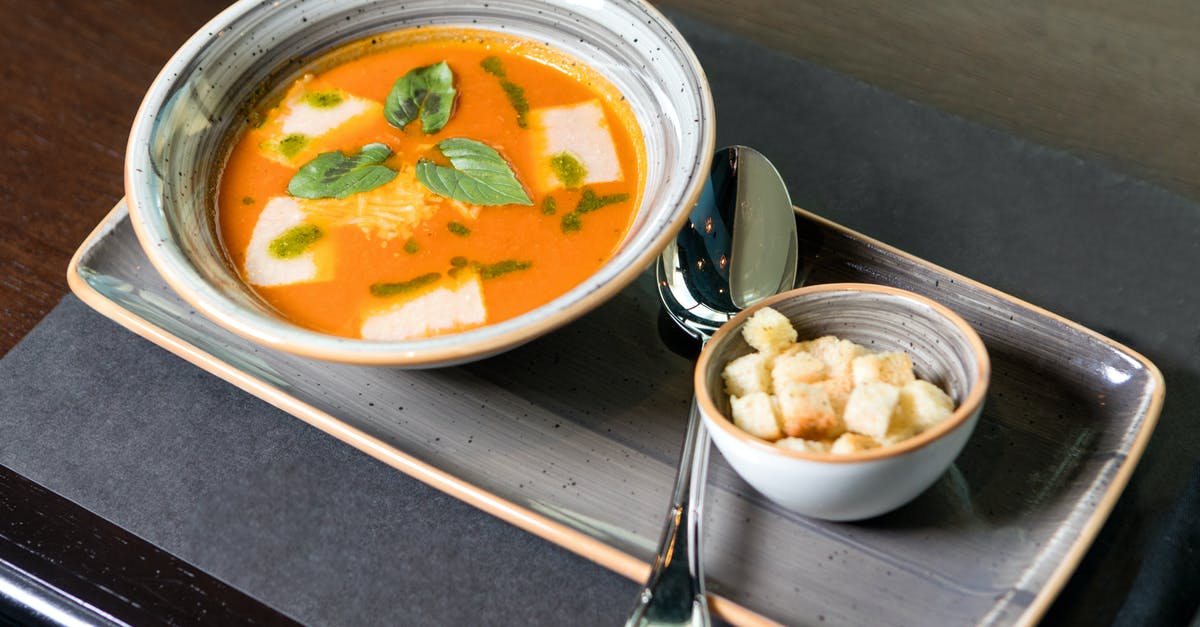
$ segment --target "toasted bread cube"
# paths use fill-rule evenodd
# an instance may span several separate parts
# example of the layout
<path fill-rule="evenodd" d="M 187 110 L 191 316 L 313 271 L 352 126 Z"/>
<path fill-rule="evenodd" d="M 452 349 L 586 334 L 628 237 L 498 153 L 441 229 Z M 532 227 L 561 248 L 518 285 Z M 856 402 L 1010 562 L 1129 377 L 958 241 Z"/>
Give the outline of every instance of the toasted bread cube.
<path fill-rule="evenodd" d="M 854 387 L 853 381 L 850 376 L 843 376 L 836 378 L 829 378 L 817 383 L 826 390 L 826 394 L 835 413 L 840 416 L 844 415 L 845 408 Z"/>
<path fill-rule="evenodd" d="M 775 441 L 782 437 L 774 405 L 769 395 L 762 392 L 754 392 L 743 397 L 731 396 L 730 401 L 734 424 L 749 434 L 766 440 Z"/>
<path fill-rule="evenodd" d="M 894 420 L 898 423 L 896 427 L 904 427 L 914 434 L 927 430 L 951 416 L 955 408 L 955 403 L 941 388 L 925 380 L 916 380 L 907 384 L 900 389 L 899 399 Z"/>
<path fill-rule="evenodd" d="M 800 343 L 804 350 L 810 353 L 825 363 L 828 369 L 828 377 L 833 378 L 850 377 L 852 373 L 852 363 L 855 358 L 869 353 L 866 348 L 851 341 L 839 339 L 835 336 L 824 336 L 813 340 Z"/>
<path fill-rule="evenodd" d="M 771 393 L 770 357 L 759 353 L 751 353 L 728 362 L 722 374 L 725 384 L 726 392 L 731 396 L 743 397 L 753 393 Z"/>
<path fill-rule="evenodd" d="M 847 430 L 870 436 L 880 442 L 888 436 L 892 414 L 898 403 L 900 392 L 899 388 L 891 384 L 879 382 L 871 382 L 856 386 L 850 394 L 843 417 Z"/>
<path fill-rule="evenodd" d="M 781 387 L 789 382 L 815 383 L 826 378 L 827 368 L 823 362 L 807 352 L 794 352 L 781 354 L 775 357 L 771 371 L 771 377 L 773 385 Z"/>
<path fill-rule="evenodd" d="M 797 382 L 792 382 L 775 390 L 779 408 L 779 415 L 783 430 L 788 436 L 814 440 L 835 438 L 845 430 L 841 417 L 834 411 L 824 388 L 820 385 Z"/>
<path fill-rule="evenodd" d="M 829 452 L 830 446 L 830 442 L 822 440 L 809 440 L 801 438 L 786 437 L 775 442 L 775 445 L 781 448 L 803 452 L 820 453 L 825 453 Z"/>
<path fill-rule="evenodd" d="M 764 307 L 756 312 L 747 320 L 742 329 L 743 336 L 747 343 L 758 351 L 769 355 L 773 355 L 782 351 L 792 345 L 797 337 L 797 333 L 787 318 L 777 311 L 769 307 Z"/>
<path fill-rule="evenodd" d="M 846 432 L 834 441 L 830 449 L 830 453 L 837 454 L 846 454 L 869 450 L 880 447 L 880 443 L 869 436 L 851 432 Z"/>
<path fill-rule="evenodd" d="M 852 374 L 855 385 L 860 385 L 871 382 L 882 382 L 898 386 L 902 386 L 915 380 L 911 358 L 906 352 L 887 352 L 860 356 L 853 359 L 852 364 Z"/>

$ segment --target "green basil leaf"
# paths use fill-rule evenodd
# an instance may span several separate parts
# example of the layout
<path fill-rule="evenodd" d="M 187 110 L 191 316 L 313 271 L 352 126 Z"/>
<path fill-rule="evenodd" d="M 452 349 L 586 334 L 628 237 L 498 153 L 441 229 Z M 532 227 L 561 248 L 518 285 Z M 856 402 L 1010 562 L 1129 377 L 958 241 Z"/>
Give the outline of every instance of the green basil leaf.
<path fill-rule="evenodd" d="M 411 70 L 395 82 L 385 101 L 384 114 L 389 124 L 402 129 L 415 119 L 420 118 L 423 133 L 432 134 L 442 129 L 450 118 L 455 98 L 457 93 L 453 85 L 453 74 L 446 62 L 441 62 Z"/>
<path fill-rule="evenodd" d="M 496 150 L 480 142 L 465 138 L 450 138 L 440 142 L 436 145 L 450 162 L 452 167 L 445 167 L 425 159 L 418 160 L 415 172 L 419 181 L 432 192 L 441 196 L 476 205 L 490 206 L 512 204 L 529 205 L 533 203 L 508 163 Z"/>
<path fill-rule="evenodd" d="M 356 193 L 372 190 L 391 181 L 397 175 L 396 171 L 380 164 L 392 154 L 389 147 L 381 143 L 373 143 L 362 147 L 358 154 L 352 157 L 338 151 L 322 153 L 301 167 L 289 182 L 287 190 L 292 196 L 311 199 L 326 198 L 336 198 L 341 199 Z"/>

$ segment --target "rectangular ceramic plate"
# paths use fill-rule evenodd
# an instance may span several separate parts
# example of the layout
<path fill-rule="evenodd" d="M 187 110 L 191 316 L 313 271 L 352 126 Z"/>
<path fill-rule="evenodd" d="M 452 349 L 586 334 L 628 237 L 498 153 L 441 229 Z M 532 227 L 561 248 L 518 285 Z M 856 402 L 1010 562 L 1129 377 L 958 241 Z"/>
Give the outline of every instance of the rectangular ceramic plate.
<path fill-rule="evenodd" d="M 706 566 L 715 610 L 735 622 L 811 622 L 818 617 L 847 624 L 922 624 L 930 615 L 947 624 L 1008 624 L 1036 622 L 1073 571 L 1124 487 L 1151 433 L 1161 407 L 1164 385 L 1156 368 L 1141 356 L 1085 328 L 800 210 L 797 214 L 808 284 L 842 281 L 882 283 L 928 295 L 957 311 L 981 333 L 992 358 L 993 378 L 981 422 L 951 470 L 916 501 L 888 515 L 856 524 L 823 523 L 796 516 L 767 502 L 739 479 L 714 450 L 706 504 Z M 72 288 L 85 302 L 133 331 L 393 467 L 638 581 L 645 578 L 661 526 L 690 401 L 691 361 L 668 350 L 660 337 L 660 313 L 652 276 L 646 275 L 599 309 L 557 332 L 500 356 L 457 368 L 417 371 L 320 363 L 257 347 L 209 322 L 176 296 L 155 273 L 138 245 L 122 202 L 81 246 L 68 272 Z"/>

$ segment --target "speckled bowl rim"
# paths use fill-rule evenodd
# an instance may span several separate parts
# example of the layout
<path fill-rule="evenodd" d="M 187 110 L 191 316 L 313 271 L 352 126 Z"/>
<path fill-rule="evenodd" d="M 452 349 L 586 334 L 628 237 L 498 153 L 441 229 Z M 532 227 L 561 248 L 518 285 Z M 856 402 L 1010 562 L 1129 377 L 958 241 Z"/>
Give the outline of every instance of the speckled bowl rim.
<path fill-rule="evenodd" d="M 982 407 L 989 383 L 991 367 L 987 351 L 980 336 L 961 316 L 934 300 L 909 291 L 887 286 L 861 283 L 829 283 L 802 287 L 770 297 L 741 312 L 720 328 L 707 343 L 698 360 L 694 373 L 694 384 L 698 404 L 711 423 L 743 444 L 763 454 L 820 463 L 844 464 L 877 461 L 901 456 L 929 445 L 961 427 Z M 875 293 L 911 300 L 927 306 L 962 332 L 976 358 L 975 383 L 950 418 L 930 429 L 898 443 L 871 450 L 838 455 L 784 449 L 747 433 L 735 425 L 719 410 L 706 382 L 707 376 L 716 349 L 728 335 L 740 333 L 743 323 L 758 310 L 780 302 L 804 298 L 816 294 L 830 292 Z"/>
<path fill-rule="evenodd" d="M 424 368 L 454 365 L 485 358 L 516 347 L 564 325 L 595 309 L 634 281 L 678 233 L 702 193 L 715 147 L 715 107 L 707 77 L 691 46 L 668 19 L 645 0 L 619 0 L 643 12 L 678 49 L 690 72 L 696 77 L 701 117 L 695 121 L 700 137 L 698 153 L 692 156 L 693 171 L 673 217 L 642 251 L 621 268 L 606 265 L 585 279 L 580 285 L 609 272 L 597 287 L 559 305 L 569 292 L 518 317 L 460 333 L 408 341 L 374 341 L 336 336 L 306 329 L 281 318 L 275 319 L 238 307 L 194 271 L 183 251 L 157 245 L 168 234 L 152 231 L 138 201 L 138 179 L 144 175 L 133 158 L 153 134 L 156 115 L 176 83 L 187 79 L 183 70 L 213 37 L 249 12 L 263 9 L 261 1 L 241 0 L 228 7 L 195 32 L 166 63 L 149 88 L 135 116 L 127 143 L 124 182 L 131 223 L 152 266 L 171 288 L 199 312 L 235 334 L 268 347 L 311 358 L 340 363 Z M 527 316 L 534 318 L 525 325 L 508 324 Z"/>

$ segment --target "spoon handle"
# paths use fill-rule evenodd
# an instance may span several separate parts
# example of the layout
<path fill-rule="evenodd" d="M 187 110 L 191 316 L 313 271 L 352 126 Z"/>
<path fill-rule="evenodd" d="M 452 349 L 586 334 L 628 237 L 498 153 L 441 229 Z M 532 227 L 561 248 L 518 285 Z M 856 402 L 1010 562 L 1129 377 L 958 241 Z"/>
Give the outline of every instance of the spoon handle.
<path fill-rule="evenodd" d="M 704 586 L 700 541 L 709 444 L 709 437 L 700 418 L 697 402 L 693 396 L 686 435 L 681 455 L 670 508 L 649 579 L 625 627 L 635 627 L 665 624 L 703 626 L 709 625 L 710 620 Z"/>

